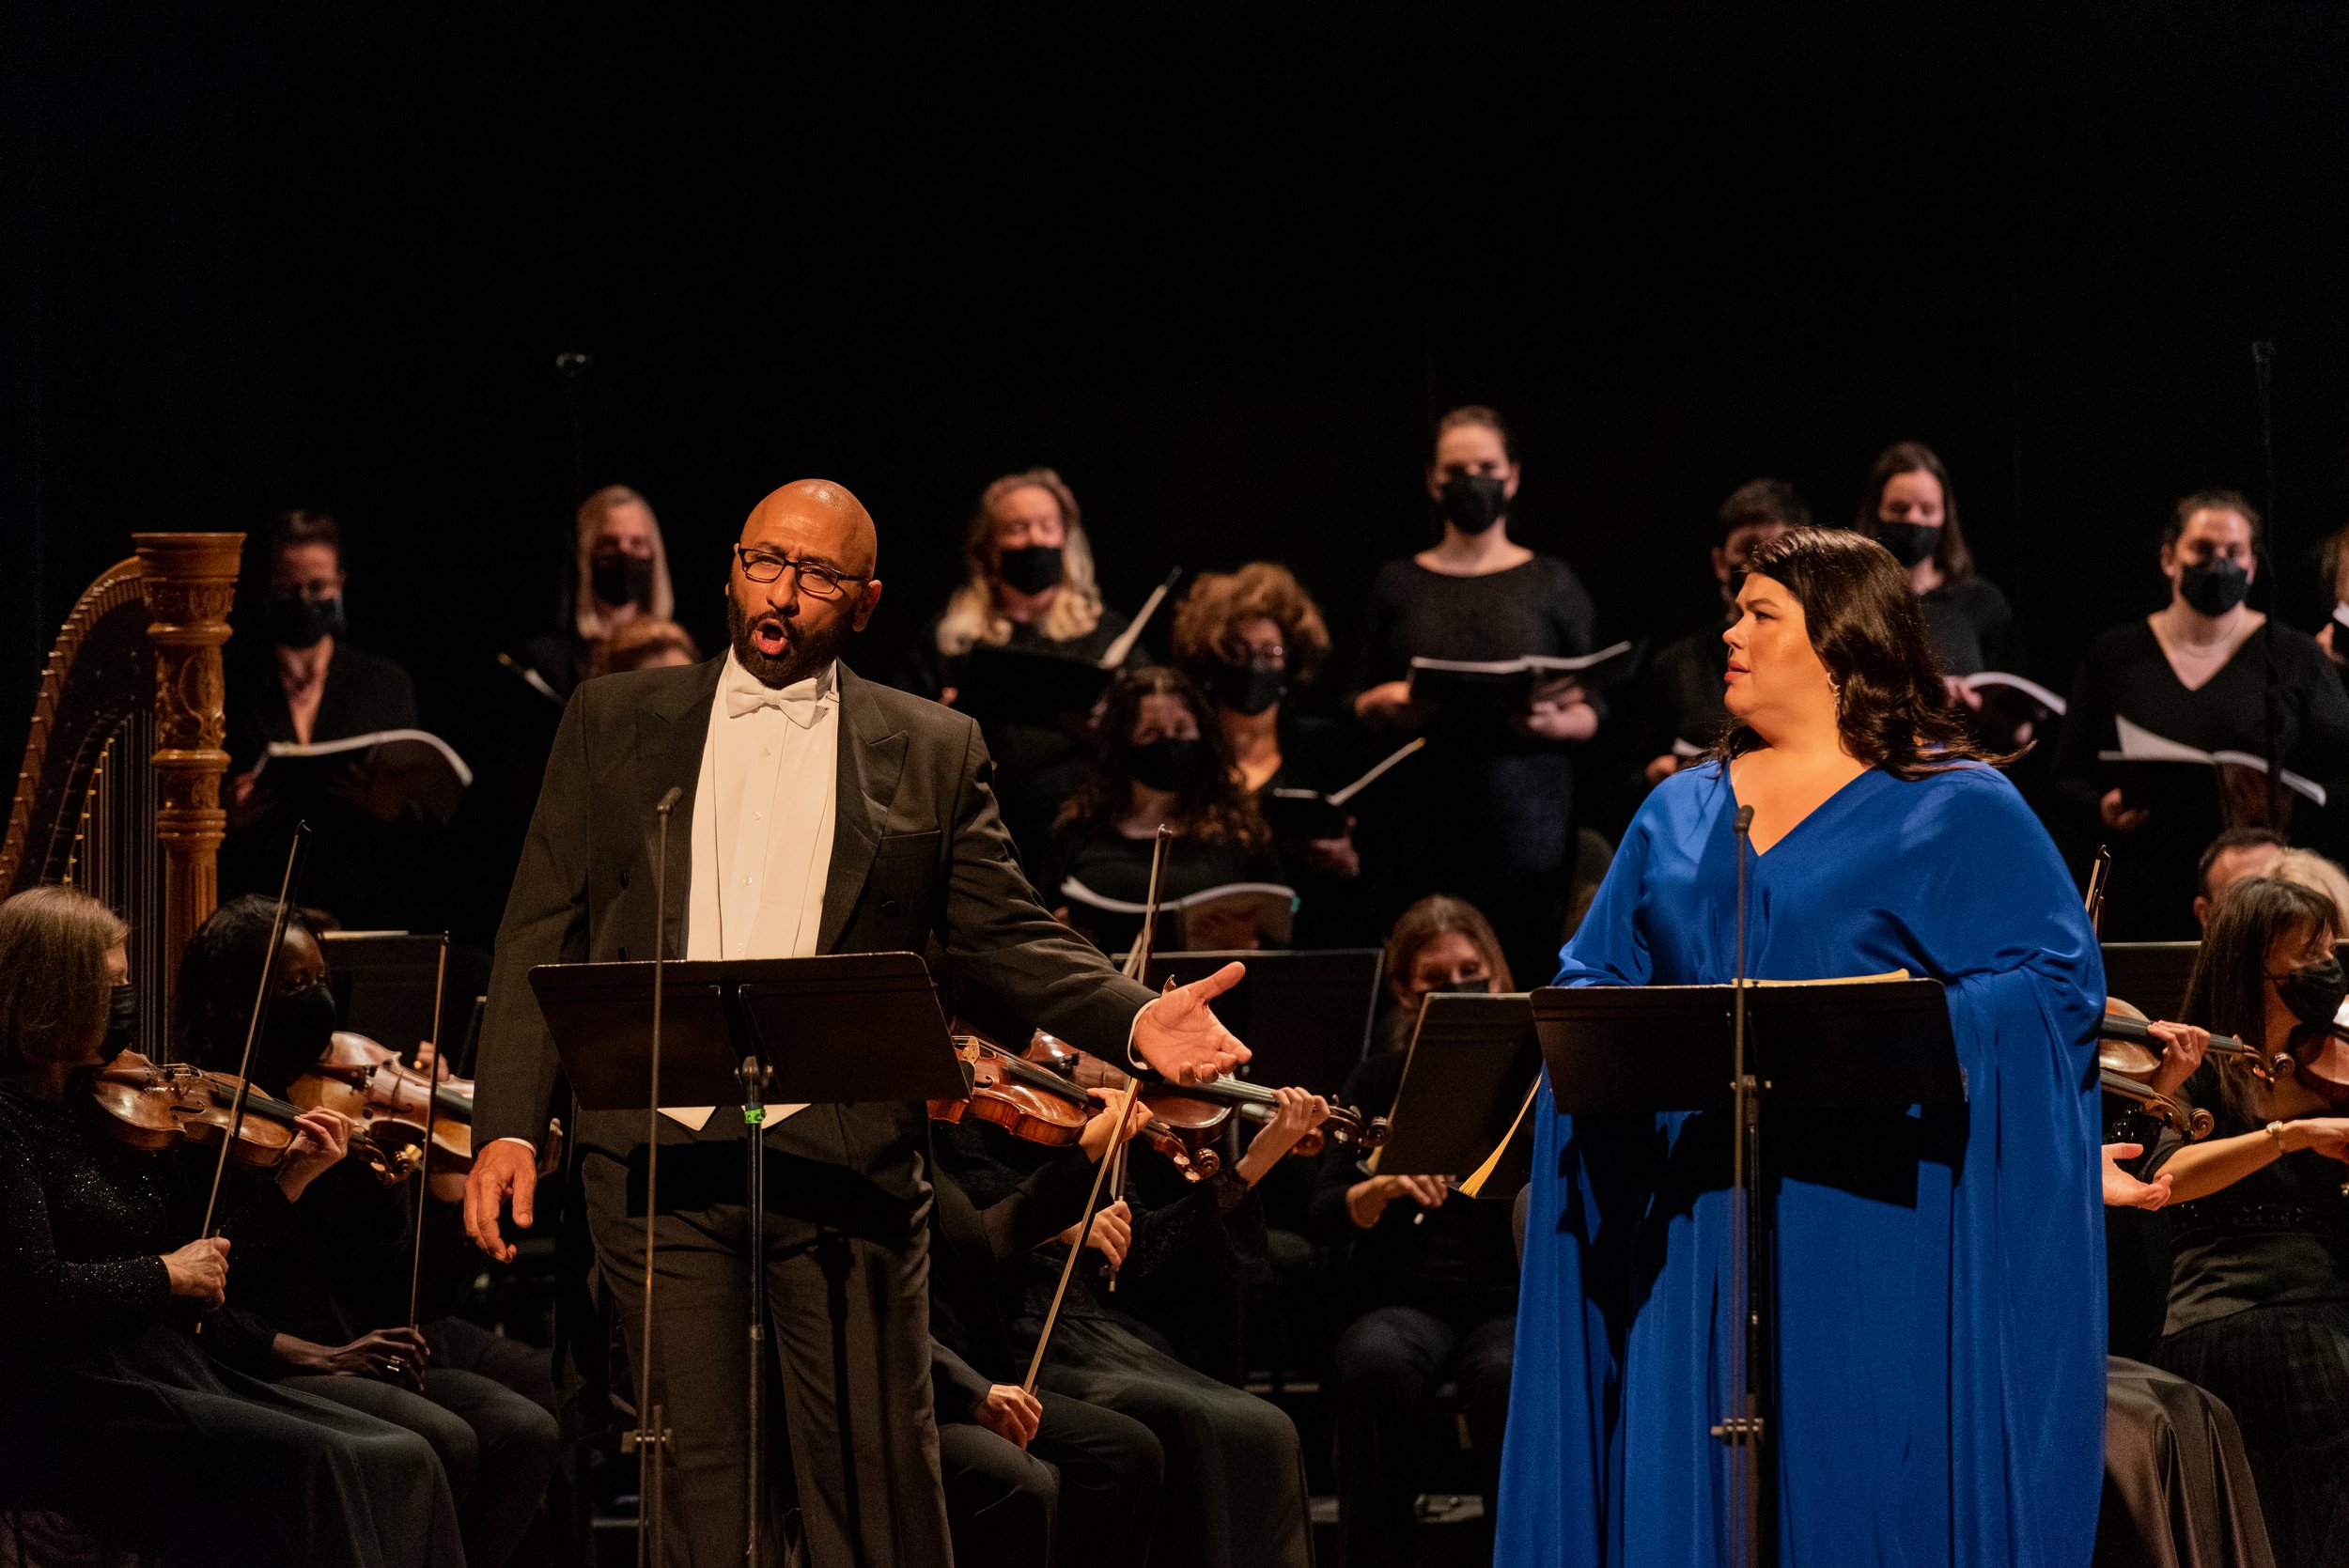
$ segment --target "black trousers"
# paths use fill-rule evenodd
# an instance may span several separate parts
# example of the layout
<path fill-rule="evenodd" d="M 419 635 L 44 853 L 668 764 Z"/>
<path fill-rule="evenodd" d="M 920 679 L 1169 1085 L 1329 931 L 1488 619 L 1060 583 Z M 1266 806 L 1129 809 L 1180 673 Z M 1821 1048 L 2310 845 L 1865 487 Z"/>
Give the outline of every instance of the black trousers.
<path fill-rule="evenodd" d="M 952 1562 L 930 1387 L 926 1231 L 919 1215 L 895 1217 L 904 1235 L 888 1243 L 828 1229 L 781 1209 L 816 1173 L 779 1158 L 770 1137 L 763 1253 L 767 1276 L 770 1384 L 781 1395 L 766 1403 L 770 1487 L 762 1536 L 764 1561 L 781 1564 L 783 1505 L 794 1484 L 806 1560 L 817 1568 L 906 1568 Z M 665 1564 L 732 1568 L 743 1560 L 749 1215 L 739 1197 L 739 1143 L 706 1142 L 662 1148 L 652 1386 L 674 1440 L 666 1473 Z M 582 1175 L 599 1265 L 620 1304 L 631 1364 L 644 1365 L 640 1305 L 644 1287 L 642 1168 L 593 1150 L 582 1155 Z"/>
<path fill-rule="evenodd" d="M 422 1395 L 397 1385 L 366 1377 L 301 1375 L 282 1379 L 282 1385 L 403 1427 L 427 1439 L 438 1456 L 455 1499 L 469 1568 L 505 1568 L 537 1515 L 560 1452 L 556 1420 L 539 1405 L 486 1375 L 437 1366 L 426 1372 Z"/>
<path fill-rule="evenodd" d="M 1157 1515 L 1166 1466 L 1163 1449 L 1148 1428 L 1125 1416 L 1046 1390 L 1038 1390 L 1043 1412 L 1038 1433 L 1025 1451 L 969 1421 L 940 1422 L 941 1457 L 957 1562 L 960 1568 L 1036 1568 L 1044 1564 L 1140 1564 L 1144 1560 Z"/>
<path fill-rule="evenodd" d="M 1493 1517 L 1513 1358 L 1515 1313 L 1460 1322 L 1410 1306 L 1376 1307 L 1346 1327 L 1332 1351 L 1331 1399 L 1343 1562 L 1349 1568 L 1417 1562 L 1415 1501 L 1421 1491 L 1414 1460 L 1413 1422 L 1422 1405 L 1448 1369 L 1459 1388 L 1478 1464 L 1488 1525 Z"/>

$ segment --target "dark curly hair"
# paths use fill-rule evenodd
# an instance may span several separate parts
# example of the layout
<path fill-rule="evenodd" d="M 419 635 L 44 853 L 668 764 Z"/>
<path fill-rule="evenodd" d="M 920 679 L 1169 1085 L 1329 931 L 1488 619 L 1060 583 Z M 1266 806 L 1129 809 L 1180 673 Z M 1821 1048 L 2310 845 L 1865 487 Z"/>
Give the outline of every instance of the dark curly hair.
<path fill-rule="evenodd" d="M 1881 544 L 1850 531 L 1803 527 L 1760 546 L 1748 562 L 1748 577 L 1766 577 L 1783 586 L 1803 608 L 1809 641 L 1837 688 L 1837 723 L 1845 746 L 1855 757 L 1906 782 L 1970 762 L 2003 764 L 2017 754 L 1990 754 L 1976 743 L 1959 712 L 1950 704 L 1943 677 L 1931 651 L 1908 575 Z M 1733 724 L 1707 754 L 1722 762 L 1762 742 L 1750 727 Z"/>
<path fill-rule="evenodd" d="M 192 934 L 184 949 L 172 998 L 171 1044 L 175 1059 L 216 1067 L 224 1064 L 232 1071 L 254 1006 L 275 915 L 276 900 L 264 895 L 248 894 L 218 907 Z M 288 911 L 287 930 L 303 929 L 317 937 L 315 928 L 299 908 Z"/>
<path fill-rule="evenodd" d="M 1143 700 L 1153 695 L 1174 695 L 1191 712 L 1209 760 L 1177 800 L 1174 825 L 1180 835 L 1202 844 L 1228 844 L 1252 850 L 1269 842 L 1269 829 L 1240 780 L 1229 743 L 1206 696 L 1192 681 L 1172 667 L 1149 666 L 1123 673 L 1112 687 L 1095 729 L 1093 764 L 1058 815 L 1057 824 L 1094 827 L 1116 821 L 1127 811 L 1130 793 L 1132 736 Z"/>

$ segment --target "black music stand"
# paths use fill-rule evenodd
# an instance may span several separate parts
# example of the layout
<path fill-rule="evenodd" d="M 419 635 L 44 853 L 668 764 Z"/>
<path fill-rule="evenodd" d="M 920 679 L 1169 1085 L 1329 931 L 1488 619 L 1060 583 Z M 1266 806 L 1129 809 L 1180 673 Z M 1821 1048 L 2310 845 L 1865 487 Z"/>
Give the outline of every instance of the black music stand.
<path fill-rule="evenodd" d="M 1502 1153 L 1473 1196 L 1513 1200 L 1530 1172 L 1531 1121 L 1519 1114 L 1543 1065 L 1530 998 L 1526 993 L 1481 994 L 1434 993 L 1424 999 L 1389 1121 L 1389 1140 L 1373 1157 L 1376 1172 L 1465 1178 Z"/>
<path fill-rule="evenodd" d="M 445 935 L 399 932 L 323 932 L 318 937 L 329 967 L 342 1027 L 385 1044 L 406 1060 L 432 1032 L 449 940 Z M 443 1049 L 446 1042 L 434 1042 L 453 1072 L 459 1053 Z"/>
<path fill-rule="evenodd" d="M 959 1098 L 969 1090 L 921 956 L 903 952 L 726 961 L 669 960 L 661 966 L 660 1078 L 661 1108 L 735 1105 L 749 1126 L 763 1128 L 767 1102 L 811 1105 Z M 644 1110 L 653 1065 L 655 965 L 649 961 L 538 965 L 528 975 L 576 1098 L 583 1110 Z M 767 1327 L 763 1137 L 745 1137 L 746 1202 L 758 1245 L 749 1263 L 750 1301 L 745 1387 L 748 1540 L 755 1561 L 764 1489 L 763 1393 Z M 844 1473 L 853 1473 L 853 1411 L 838 1411 Z M 834 1312 L 835 1365 L 845 1364 L 845 1325 Z"/>
<path fill-rule="evenodd" d="M 2108 942 L 2101 944 L 2108 995 L 2124 999 L 2155 1019 L 2173 1019 L 2181 1017 L 2187 980 L 2199 950 L 2199 941 L 2162 941 L 2158 942 Z"/>
<path fill-rule="evenodd" d="M 1745 986 L 1747 1092 L 1740 1096 L 1734 1065 L 1736 986 L 1543 988 L 1532 993 L 1532 1013 L 1558 1114 L 1587 1116 L 1746 1110 L 1736 1187 L 1746 1223 L 1732 1228 L 1733 1279 L 1744 1279 L 1749 1379 L 1744 1397 L 1711 1428 L 1752 1483 L 1748 1525 L 1754 1561 L 1775 1560 L 1775 1470 L 1764 1419 L 1769 1401 L 1771 1211 L 1763 1169 L 1760 1132 L 1767 1110 L 1891 1109 L 1964 1103 L 1966 1090 L 1941 985 L 1929 979 L 1760 985 Z"/>
<path fill-rule="evenodd" d="M 1171 977 L 1179 986 L 1204 977 L 1237 960 L 1249 971 L 1238 986 L 1215 1001 L 1217 1017 L 1252 1048 L 1252 1060 L 1241 1066 L 1240 1077 L 1269 1083 L 1294 1084 L 1325 1095 L 1336 1094 L 1364 1055 L 1379 999 L 1384 955 L 1377 948 L 1309 951 L 1178 952 L 1152 955 L 1144 972 L 1143 983 L 1156 991 Z"/>

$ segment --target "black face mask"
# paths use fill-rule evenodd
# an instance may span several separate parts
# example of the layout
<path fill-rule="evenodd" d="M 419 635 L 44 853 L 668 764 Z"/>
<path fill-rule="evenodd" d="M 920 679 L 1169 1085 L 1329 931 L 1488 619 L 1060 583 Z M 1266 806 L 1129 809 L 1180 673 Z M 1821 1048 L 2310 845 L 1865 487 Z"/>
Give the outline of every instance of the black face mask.
<path fill-rule="evenodd" d="M 1212 699 L 1222 707 L 1250 717 L 1262 714 L 1283 699 L 1286 692 L 1285 670 L 1231 663 L 1220 660 L 1209 677 L 1208 688 Z"/>
<path fill-rule="evenodd" d="M 1911 522 L 1880 520 L 1876 527 L 1880 541 L 1904 568 L 1912 568 L 1934 554 L 1943 532 L 1942 528 Z"/>
<path fill-rule="evenodd" d="M 129 984 L 117 984 L 111 986 L 108 1019 L 101 1049 L 102 1060 L 111 1061 L 123 1050 L 134 1048 L 137 1042 L 138 1008 L 136 988 Z"/>
<path fill-rule="evenodd" d="M 300 649 L 312 647 L 328 636 L 339 636 L 344 629 L 343 601 L 339 595 L 319 598 L 298 596 L 272 598 L 266 607 L 266 627 L 273 642 L 280 646 Z"/>
<path fill-rule="evenodd" d="M 1439 515 L 1465 535 L 1476 536 L 1486 532 L 1500 520 L 1507 508 L 1505 482 L 1501 476 L 1485 474 L 1457 474 L 1445 481 L 1437 505 Z"/>
<path fill-rule="evenodd" d="M 2349 975 L 2337 958 L 2330 957 L 2296 970 L 2277 984 L 2279 999 L 2302 1024 L 2320 1027 L 2332 1023 L 2345 1001 L 2349 1001 Z"/>
<path fill-rule="evenodd" d="M 1429 994 L 1490 994 L 1491 983 L 1487 976 L 1471 979 L 1459 979 L 1447 982 L 1429 987 Z"/>
<path fill-rule="evenodd" d="M 257 1086 L 281 1091 L 326 1051 L 338 1023 L 338 1011 L 331 986 L 323 980 L 303 989 L 272 998 L 260 1040 L 257 1043 L 254 1077 Z"/>
<path fill-rule="evenodd" d="M 998 560 L 998 576 L 1004 584 L 1024 595 L 1036 595 L 1058 585 L 1064 579 L 1062 546 L 1054 545 L 1029 545 L 1001 551 Z"/>
<path fill-rule="evenodd" d="M 606 604 L 616 606 L 632 603 L 642 607 L 649 607 L 653 588 L 654 569 L 651 559 L 621 553 L 592 558 L 590 585 L 594 596 Z"/>
<path fill-rule="evenodd" d="M 2245 568 L 2228 557 L 2214 555 L 2203 561 L 2184 566 L 2180 579 L 2180 593 L 2186 603 L 2198 613 L 2213 618 L 2223 615 L 2242 603 L 2248 594 L 2249 577 Z"/>
<path fill-rule="evenodd" d="M 1134 779 L 1151 789 L 1180 794 L 1198 778 L 1208 758 L 1204 744 L 1199 739 L 1167 737 L 1133 748 L 1128 754 L 1128 767 Z"/>

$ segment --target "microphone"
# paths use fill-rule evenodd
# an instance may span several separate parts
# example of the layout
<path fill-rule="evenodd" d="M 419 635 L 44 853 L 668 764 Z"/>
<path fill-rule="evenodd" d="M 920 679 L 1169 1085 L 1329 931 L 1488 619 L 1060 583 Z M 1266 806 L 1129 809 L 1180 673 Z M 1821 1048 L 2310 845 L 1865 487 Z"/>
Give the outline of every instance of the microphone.
<path fill-rule="evenodd" d="M 682 785 L 673 785 L 659 801 L 655 808 L 657 814 L 665 819 L 682 798 Z"/>
<path fill-rule="evenodd" d="M 1749 803 L 1740 807 L 1735 821 L 1735 831 L 1741 837 L 1750 836 L 1751 824 L 1754 814 L 1754 807 Z"/>

